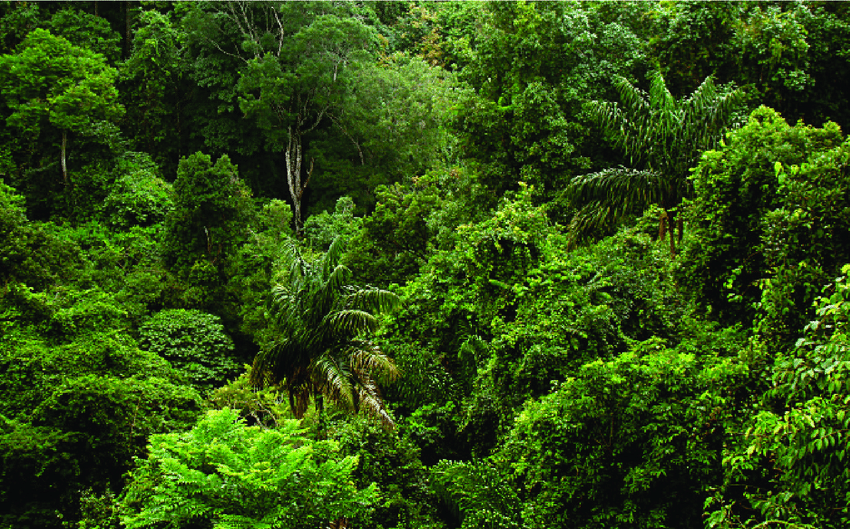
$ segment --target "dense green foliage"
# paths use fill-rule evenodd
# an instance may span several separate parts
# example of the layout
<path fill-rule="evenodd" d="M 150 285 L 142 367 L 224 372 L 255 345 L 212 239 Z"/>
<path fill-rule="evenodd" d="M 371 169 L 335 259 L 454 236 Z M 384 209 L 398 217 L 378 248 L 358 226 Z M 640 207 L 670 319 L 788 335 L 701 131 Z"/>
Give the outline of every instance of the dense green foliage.
<path fill-rule="evenodd" d="M 850 297 L 850 113 L 850 8 L 839 2 L 474 2 L 401 0 L 389 2 L 233 2 L 7 2 L 0 4 L 0 317 L 0 528 L 117 529 L 122 527 L 465 528 L 839 529 L 850 524 L 848 324 Z"/>
<path fill-rule="evenodd" d="M 342 519 L 358 520 L 367 516 L 371 504 L 377 500 L 376 485 L 358 491 L 349 479 L 358 462 L 356 456 L 340 456 L 338 444 L 333 441 L 311 442 L 295 420 L 286 421 L 274 429 L 244 426 L 232 410 L 208 412 L 187 434 L 174 433 L 151 436 L 148 458 L 140 462 L 121 501 L 122 523 L 129 528 L 156 527 L 163 523 L 180 526 L 201 524 L 224 528 L 256 527 L 307 528 Z"/>
<path fill-rule="evenodd" d="M 850 266 L 844 265 L 841 278 L 825 287 L 823 295 L 815 303 L 816 317 L 806 325 L 796 344 L 775 356 L 770 390 L 764 393 L 759 412 L 745 422 L 744 436 L 724 461 L 727 471 L 727 481 L 723 488 L 725 505 L 712 516 L 719 522 L 739 522 L 740 513 L 729 503 L 730 489 L 748 481 L 746 476 L 755 474 L 762 478 L 747 497 L 746 501 L 766 518 L 813 524 L 819 527 L 843 527 L 850 521 L 848 475 L 845 459 L 848 436 L 848 377 L 847 310 L 848 289 L 847 276 Z"/>
<path fill-rule="evenodd" d="M 183 373 L 188 382 L 200 389 L 220 385 L 222 381 L 234 378 L 241 371 L 241 367 L 234 357 L 232 339 L 225 333 L 218 317 L 197 310 L 171 309 L 158 312 L 141 326 L 139 330 L 141 347 L 169 361 L 171 365 Z"/>

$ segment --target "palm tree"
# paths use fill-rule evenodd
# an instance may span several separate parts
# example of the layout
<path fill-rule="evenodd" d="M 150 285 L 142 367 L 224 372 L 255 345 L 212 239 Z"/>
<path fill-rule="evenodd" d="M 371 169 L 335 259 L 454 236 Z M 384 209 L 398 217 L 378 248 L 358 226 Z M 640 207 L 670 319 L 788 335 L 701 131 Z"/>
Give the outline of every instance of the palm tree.
<path fill-rule="evenodd" d="M 288 395 L 291 408 L 296 417 L 302 417 L 312 399 L 319 415 L 320 431 L 325 398 L 355 411 L 363 410 L 379 418 L 389 427 L 393 424 L 380 396 L 378 383 L 393 381 L 399 373 L 392 359 L 383 353 L 371 339 L 378 326 L 376 314 L 388 312 L 399 306 L 399 298 L 391 292 L 370 287 L 359 287 L 348 284 L 353 273 L 340 263 L 342 240 L 338 238 L 331 245 L 324 257 L 315 261 L 305 260 L 293 243 L 287 255 L 288 267 L 284 281 L 273 287 L 271 295 L 273 337 L 257 356 L 251 373 L 252 383 L 258 386 L 280 384 Z"/>
<path fill-rule="evenodd" d="M 677 208 L 684 199 L 692 196 L 692 186 L 688 177 L 690 168 L 695 166 L 701 153 L 715 147 L 743 96 L 740 89 L 719 91 L 710 76 L 688 97 L 678 100 L 671 95 L 660 72 L 652 76 L 648 95 L 624 78 L 618 77 L 613 81 L 623 103 L 591 101 L 591 110 L 598 123 L 614 140 L 615 146 L 626 153 L 633 168 L 613 168 L 574 178 L 566 190 L 567 197 L 579 208 L 571 224 L 571 233 L 575 240 L 589 232 L 618 222 L 628 215 L 641 212 L 649 205 L 656 204 L 663 210 L 659 220 L 659 238 L 663 239 L 669 231 L 671 255 L 677 253 L 673 230 L 678 228 L 678 240 L 682 237 L 683 225 L 681 216 L 677 216 Z"/>

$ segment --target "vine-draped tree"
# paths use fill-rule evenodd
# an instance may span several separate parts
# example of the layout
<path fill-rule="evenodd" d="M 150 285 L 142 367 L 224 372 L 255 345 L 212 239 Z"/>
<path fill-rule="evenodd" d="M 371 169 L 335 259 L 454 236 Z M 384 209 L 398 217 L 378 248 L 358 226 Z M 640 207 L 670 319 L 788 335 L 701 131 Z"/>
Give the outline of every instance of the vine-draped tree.
<path fill-rule="evenodd" d="M 682 236 L 683 227 L 681 215 L 677 217 L 677 208 L 684 199 L 692 195 L 692 185 L 689 179 L 689 169 L 695 165 L 701 153 L 715 147 L 743 96 L 742 90 L 720 90 L 709 76 L 690 96 L 678 100 L 670 93 L 661 74 L 657 73 L 652 76 L 648 94 L 631 84 L 627 79 L 620 77 L 614 81 L 622 103 L 591 101 L 591 111 L 600 125 L 612 138 L 615 146 L 627 154 L 633 168 L 612 168 L 574 178 L 566 190 L 568 196 L 579 209 L 572 221 L 572 237 L 579 238 L 594 230 L 618 222 L 627 215 L 640 212 L 649 205 L 659 205 L 663 211 L 659 220 L 659 237 L 663 239 L 669 230 L 671 255 L 676 254 L 676 238 L 672 233 L 678 228 L 678 239 Z"/>
<path fill-rule="evenodd" d="M 399 298 L 391 292 L 371 287 L 358 287 L 350 284 L 352 272 L 339 262 L 344 242 L 338 238 L 331 245 L 324 257 L 315 261 L 307 261 L 293 245 L 286 259 L 287 272 L 284 280 L 272 289 L 272 321 L 268 343 L 256 357 L 252 374 L 252 382 L 257 385 L 280 384 L 288 394 L 293 414 L 302 417 L 312 399 L 321 418 L 325 396 L 337 404 L 357 410 L 363 409 L 391 426 L 392 421 L 385 409 L 378 387 L 379 382 L 393 380 L 399 373 L 392 359 L 383 353 L 370 337 L 378 326 L 377 314 L 391 311 L 399 305 Z"/>

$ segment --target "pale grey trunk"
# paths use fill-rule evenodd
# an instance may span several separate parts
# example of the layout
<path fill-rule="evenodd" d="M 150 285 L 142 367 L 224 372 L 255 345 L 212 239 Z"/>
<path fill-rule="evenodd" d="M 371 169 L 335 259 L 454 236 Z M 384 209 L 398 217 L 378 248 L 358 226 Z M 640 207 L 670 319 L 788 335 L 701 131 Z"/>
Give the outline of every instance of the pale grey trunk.
<path fill-rule="evenodd" d="M 301 177 L 302 147 L 300 134 L 290 126 L 288 129 L 288 142 L 285 154 L 285 160 L 287 175 L 287 180 L 290 196 L 293 202 L 293 218 L 296 236 L 300 239 L 303 227 L 303 222 L 301 216 L 301 201 L 306 183 L 302 186 Z"/>
<path fill-rule="evenodd" d="M 68 181 L 66 159 L 67 131 L 63 131 L 62 135 L 61 154 L 61 165 L 63 176 L 63 182 L 67 187 Z"/>

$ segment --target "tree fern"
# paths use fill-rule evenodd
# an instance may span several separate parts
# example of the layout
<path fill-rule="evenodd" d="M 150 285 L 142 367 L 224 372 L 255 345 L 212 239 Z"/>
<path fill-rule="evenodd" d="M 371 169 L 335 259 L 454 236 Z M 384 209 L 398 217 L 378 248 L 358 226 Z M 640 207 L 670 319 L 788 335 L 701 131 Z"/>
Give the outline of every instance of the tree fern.
<path fill-rule="evenodd" d="M 148 458 L 139 461 L 121 500 L 122 524 L 129 528 L 204 526 L 225 529 L 323 527 L 333 520 L 365 514 L 378 498 L 376 486 L 357 491 L 350 476 L 359 462 L 356 457 L 341 457 L 336 442 L 313 442 L 306 438 L 297 421 L 282 421 L 276 430 L 245 426 L 234 410 L 210 411 L 190 432 L 155 435 L 151 437 Z"/>

